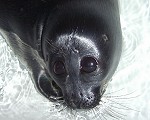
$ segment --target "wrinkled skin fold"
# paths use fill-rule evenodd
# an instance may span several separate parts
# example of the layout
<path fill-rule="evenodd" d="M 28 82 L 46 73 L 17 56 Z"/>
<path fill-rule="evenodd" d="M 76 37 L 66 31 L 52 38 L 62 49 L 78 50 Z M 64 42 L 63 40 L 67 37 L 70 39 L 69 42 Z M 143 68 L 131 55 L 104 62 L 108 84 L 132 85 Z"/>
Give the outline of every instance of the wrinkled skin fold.
<path fill-rule="evenodd" d="M 24 1 L 16 0 L 0 0 L 0 32 L 8 44 L 22 63 L 26 66 L 30 73 L 35 87 L 40 94 L 52 101 L 56 101 L 63 100 L 65 105 L 73 109 L 88 109 L 93 108 L 98 105 L 109 81 L 114 73 L 118 65 L 121 54 L 122 46 L 122 40 L 118 4 L 118 0 L 44 0 L 46 1 L 38 0 L 28 0 Z"/>

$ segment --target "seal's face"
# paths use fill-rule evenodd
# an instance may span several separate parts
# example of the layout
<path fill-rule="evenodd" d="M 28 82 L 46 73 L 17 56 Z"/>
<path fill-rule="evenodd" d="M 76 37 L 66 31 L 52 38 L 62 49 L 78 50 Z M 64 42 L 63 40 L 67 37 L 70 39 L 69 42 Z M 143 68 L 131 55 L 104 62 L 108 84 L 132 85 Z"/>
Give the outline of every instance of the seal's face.
<path fill-rule="evenodd" d="M 61 97 L 62 96 L 59 96 L 63 94 L 63 98 L 68 106 L 72 108 L 92 108 L 99 104 L 100 99 L 104 91 L 104 84 L 102 80 L 107 70 L 106 67 L 106 61 L 104 61 L 101 54 L 102 54 L 97 47 L 96 43 L 94 43 L 92 39 L 72 33 L 71 35 L 66 34 L 58 36 L 57 37 L 55 42 L 49 43 L 50 41 L 47 42 L 47 48 L 50 48 L 49 49 L 53 47 L 53 52 L 51 49 L 48 53 L 47 64 L 49 73 L 53 80 L 53 85 L 54 89 L 56 89 L 59 94 L 57 97 Z M 60 88 L 59 90 L 57 86 L 56 88 L 56 83 Z"/>
<path fill-rule="evenodd" d="M 55 47 L 55 51 L 50 50 L 48 51 L 52 51 L 48 56 L 47 64 L 49 73 L 52 78 L 55 82 L 61 89 L 57 89 L 54 83 L 54 86 L 58 93 L 62 92 L 63 93 L 63 97 L 67 105 L 71 107 L 72 108 L 92 108 L 99 104 L 100 99 L 104 91 L 104 87 L 102 87 L 104 84 L 102 80 L 104 76 L 105 66 L 106 63 L 104 61 L 100 56 L 101 52 L 99 52 L 95 43 L 89 38 L 88 38 L 81 36 L 71 33 L 73 34 L 67 35 L 68 34 L 62 35 L 57 37 L 57 40 L 53 44 L 49 45 L 50 40 L 47 44 L 49 49 L 50 48 Z"/>
<path fill-rule="evenodd" d="M 96 10 L 95 7 L 89 9 L 86 5 L 82 6 L 80 4 L 75 8 L 70 5 L 70 7 L 58 7 L 58 10 L 54 10 L 47 20 L 45 28 L 43 32 L 42 42 L 42 46 L 43 54 L 47 70 L 50 77 L 51 85 L 53 89 L 53 97 L 57 99 L 57 98 L 61 97 L 65 100 L 65 104 L 70 107 L 73 108 L 85 109 L 92 108 L 99 104 L 100 100 L 102 96 L 105 91 L 106 86 L 108 82 L 112 76 L 118 64 L 120 56 L 121 50 L 121 34 L 117 19 L 115 18 L 116 14 L 110 11 L 104 11 L 107 9 L 101 8 Z M 109 18 L 111 20 L 108 24 Z"/>

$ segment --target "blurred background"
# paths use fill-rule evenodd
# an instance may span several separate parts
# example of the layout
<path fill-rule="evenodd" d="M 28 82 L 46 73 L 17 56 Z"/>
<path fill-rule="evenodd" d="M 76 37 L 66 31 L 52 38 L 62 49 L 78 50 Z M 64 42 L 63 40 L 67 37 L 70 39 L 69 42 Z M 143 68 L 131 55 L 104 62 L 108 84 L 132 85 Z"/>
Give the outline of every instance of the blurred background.
<path fill-rule="evenodd" d="M 7 45 L 4 39 L 0 35 L 0 120 L 64 120 L 115 120 L 115 119 L 122 120 L 150 120 L 150 56 L 150 0 L 120 0 L 120 14 L 121 22 L 123 37 L 123 50 L 121 59 L 117 70 L 112 80 L 109 84 L 106 92 L 99 106 L 94 109 L 90 110 L 82 110 L 72 111 L 56 103 L 52 103 L 37 93 L 34 87 L 28 72 L 25 67 L 21 64 Z"/>

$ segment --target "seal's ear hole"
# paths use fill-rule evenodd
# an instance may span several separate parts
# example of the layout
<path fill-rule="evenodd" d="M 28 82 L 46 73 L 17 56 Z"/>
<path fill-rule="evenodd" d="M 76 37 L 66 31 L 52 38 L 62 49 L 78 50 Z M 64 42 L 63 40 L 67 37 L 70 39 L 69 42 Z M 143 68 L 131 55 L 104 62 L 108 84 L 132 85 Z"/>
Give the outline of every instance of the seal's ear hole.
<path fill-rule="evenodd" d="M 96 58 L 92 57 L 87 56 L 89 57 L 84 57 L 81 61 L 81 72 L 89 73 L 93 72 L 97 69 L 98 63 Z"/>

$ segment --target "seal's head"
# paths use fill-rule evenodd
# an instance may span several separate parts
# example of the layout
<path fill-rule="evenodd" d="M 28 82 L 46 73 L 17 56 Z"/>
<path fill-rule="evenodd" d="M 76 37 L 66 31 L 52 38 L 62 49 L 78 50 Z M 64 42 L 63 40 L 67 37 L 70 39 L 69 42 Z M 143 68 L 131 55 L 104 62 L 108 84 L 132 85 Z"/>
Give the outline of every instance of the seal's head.
<path fill-rule="evenodd" d="M 118 13 L 115 8 L 107 6 L 106 4 L 102 3 L 104 7 L 100 7 L 95 4 L 91 7 L 85 4 L 77 4 L 74 8 L 75 4 L 71 4 L 67 5 L 60 6 L 52 11 L 48 18 L 44 28 L 42 40 L 43 40 L 42 46 L 44 59 L 46 64 L 46 68 L 52 81 L 53 91 L 57 93 L 55 97 L 59 97 L 63 96 L 64 101 L 69 107 L 74 108 L 85 109 L 92 108 L 98 105 L 108 82 L 111 78 L 118 64 L 121 51 L 121 34 L 120 30 Z M 108 7 L 108 10 L 104 9 Z"/>

